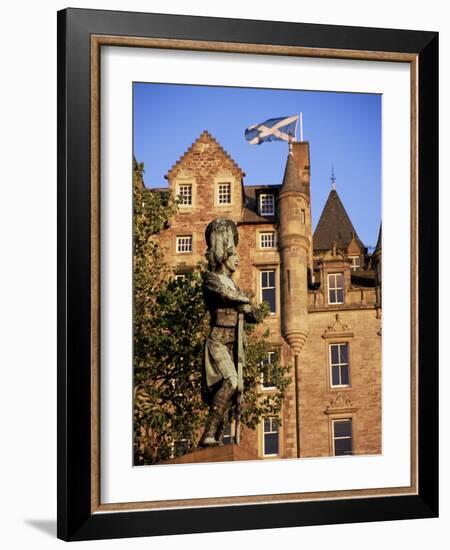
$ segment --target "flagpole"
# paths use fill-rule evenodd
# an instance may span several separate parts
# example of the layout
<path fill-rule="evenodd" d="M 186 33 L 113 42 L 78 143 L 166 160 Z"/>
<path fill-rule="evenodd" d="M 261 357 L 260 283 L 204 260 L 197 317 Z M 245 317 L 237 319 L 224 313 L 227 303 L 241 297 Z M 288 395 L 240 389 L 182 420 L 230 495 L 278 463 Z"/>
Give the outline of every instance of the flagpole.
<path fill-rule="evenodd" d="M 300 126 L 300 141 L 303 142 L 303 115 L 301 111 L 299 116 Z"/>

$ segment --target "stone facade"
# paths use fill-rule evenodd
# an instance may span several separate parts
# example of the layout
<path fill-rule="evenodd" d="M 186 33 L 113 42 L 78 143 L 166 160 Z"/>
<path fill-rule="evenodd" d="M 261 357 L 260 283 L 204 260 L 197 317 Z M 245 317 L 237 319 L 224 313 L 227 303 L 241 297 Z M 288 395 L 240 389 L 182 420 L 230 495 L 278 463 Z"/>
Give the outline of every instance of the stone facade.
<path fill-rule="evenodd" d="M 185 194 L 186 199 L 169 225 L 159 236 L 167 261 L 181 273 L 192 269 L 204 258 L 205 248 L 204 231 L 207 223 L 219 216 L 230 218 L 238 224 L 240 240 L 238 249 L 242 261 L 234 277 L 240 288 L 252 291 L 257 302 L 268 296 L 274 310 L 264 322 L 264 330 L 269 329 L 271 348 L 278 353 L 282 363 L 292 365 L 292 379 L 283 406 L 280 426 L 267 426 L 273 435 L 264 434 L 264 422 L 256 432 L 244 429 L 241 444 L 262 458 L 285 458 L 329 456 L 335 454 L 381 454 L 381 299 L 379 269 L 381 265 L 381 236 L 374 255 L 369 257 L 333 187 L 314 235 L 311 225 L 309 143 L 294 143 L 287 161 L 283 183 L 275 186 L 244 186 L 244 172 L 214 138 L 205 130 L 166 174 L 169 189 L 175 195 Z M 276 453 L 266 453 L 269 440 L 276 445 Z M 261 388 L 262 393 L 274 390 Z"/>

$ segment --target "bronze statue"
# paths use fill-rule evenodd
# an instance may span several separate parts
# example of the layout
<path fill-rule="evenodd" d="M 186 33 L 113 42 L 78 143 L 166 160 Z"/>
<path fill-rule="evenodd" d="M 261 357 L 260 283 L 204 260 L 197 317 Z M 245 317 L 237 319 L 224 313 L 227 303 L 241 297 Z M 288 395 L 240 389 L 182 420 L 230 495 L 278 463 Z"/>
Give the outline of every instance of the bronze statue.
<path fill-rule="evenodd" d="M 206 255 L 210 269 L 204 277 L 204 300 L 211 317 L 211 328 L 205 343 L 203 370 L 203 399 L 210 407 L 208 419 L 200 442 L 201 446 L 216 446 L 222 444 L 225 416 L 232 401 L 235 405 L 235 443 L 239 443 L 239 427 L 240 401 L 243 389 L 243 371 L 245 360 L 245 341 L 242 321 L 258 322 L 257 316 L 248 296 L 239 290 L 231 278 L 239 263 L 239 259 L 236 248 L 238 243 L 238 232 L 236 224 L 230 220 L 218 217 L 207 226 L 205 234 L 208 249 Z"/>

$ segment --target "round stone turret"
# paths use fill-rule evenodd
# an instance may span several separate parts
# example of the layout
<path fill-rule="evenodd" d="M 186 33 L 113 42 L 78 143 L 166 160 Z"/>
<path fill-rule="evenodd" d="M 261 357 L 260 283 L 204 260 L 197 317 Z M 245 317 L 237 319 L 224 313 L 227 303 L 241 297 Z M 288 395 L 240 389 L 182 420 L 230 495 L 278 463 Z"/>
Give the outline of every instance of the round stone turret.
<path fill-rule="evenodd" d="M 300 353 L 306 340 L 309 331 L 308 312 L 308 268 L 311 268 L 312 256 L 311 218 L 310 199 L 310 180 L 309 147 L 308 142 L 300 142 L 292 144 L 292 150 L 288 156 L 282 187 L 280 191 L 278 205 L 279 226 L 278 231 L 278 239 L 281 261 L 281 269 L 282 283 L 281 287 L 282 327 L 283 336 L 296 354 Z"/>

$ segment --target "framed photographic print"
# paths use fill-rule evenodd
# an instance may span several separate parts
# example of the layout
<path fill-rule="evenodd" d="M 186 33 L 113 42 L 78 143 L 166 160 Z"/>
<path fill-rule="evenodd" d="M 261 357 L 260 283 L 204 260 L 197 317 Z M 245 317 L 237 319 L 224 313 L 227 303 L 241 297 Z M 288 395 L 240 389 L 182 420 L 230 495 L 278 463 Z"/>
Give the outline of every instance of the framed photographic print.
<path fill-rule="evenodd" d="M 58 389 L 58 537 L 77 540 L 433 517 L 438 515 L 437 322 L 437 113 L 438 35 L 430 32 L 70 9 L 58 13 L 59 344 Z"/>

